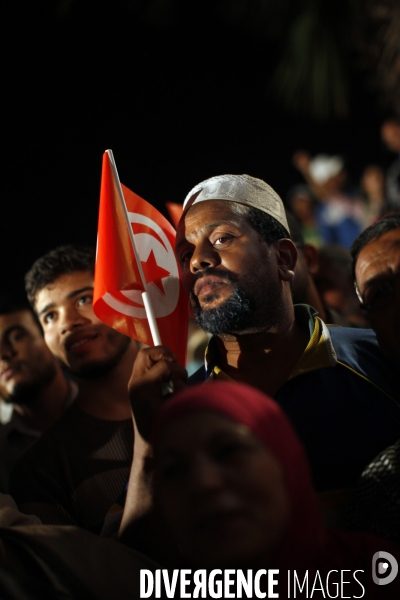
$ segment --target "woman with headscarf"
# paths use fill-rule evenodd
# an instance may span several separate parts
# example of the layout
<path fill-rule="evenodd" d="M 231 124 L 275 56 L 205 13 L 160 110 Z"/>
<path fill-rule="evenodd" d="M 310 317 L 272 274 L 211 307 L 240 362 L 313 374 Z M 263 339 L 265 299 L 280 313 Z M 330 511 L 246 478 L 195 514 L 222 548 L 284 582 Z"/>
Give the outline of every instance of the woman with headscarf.
<path fill-rule="evenodd" d="M 304 451 L 289 422 L 277 404 L 258 391 L 243 384 L 228 382 L 216 382 L 210 385 L 189 388 L 167 401 L 163 408 L 154 433 L 155 475 L 155 498 L 156 506 L 182 553 L 183 561 L 194 568 L 273 569 L 279 569 L 279 597 L 331 597 L 398 598 L 400 577 L 388 583 L 396 568 L 396 560 L 384 563 L 376 553 L 384 551 L 400 561 L 400 550 L 384 539 L 367 534 L 330 531 L 323 526 Z M 307 571 L 308 592 L 294 594 L 294 571 L 301 584 Z M 372 581 L 373 555 L 375 578 L 379 583 Z"/>

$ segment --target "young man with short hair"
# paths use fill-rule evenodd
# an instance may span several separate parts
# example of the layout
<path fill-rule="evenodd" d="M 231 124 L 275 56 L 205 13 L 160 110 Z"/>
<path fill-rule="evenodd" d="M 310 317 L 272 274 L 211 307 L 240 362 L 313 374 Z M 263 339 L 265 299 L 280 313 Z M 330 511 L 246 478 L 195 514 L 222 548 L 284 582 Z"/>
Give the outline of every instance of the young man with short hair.
<path fill-rule="evenodd" d="M 77 393 L 77 385 L 65 377 L 60 364 L 50 351 L 43 337 L 43 333 L 37 320 L 26 300 L 15 299 L 1 295 L 0 300 L 0 384 L 2 389 L 3 401 L 0 406 L 0 491 L 8 492 L 8 479 L 11 471 L 18 459 L 34 441 L 38 439 L 42 433 L 59 418 L 72 402 Z"/>
<path fill-rule="evenodd" d="M 76 379 L 80 391 L 74 404 L 65 414 L 19 462 L 12 475 L 10 489 L 21 510 L 38 515 L 45 524 L 75 524 L 98 533 L 101 529 L 106 513 L 124 488 L 132 462 L 133 432 L 127 385 L 137 351 L 136 342 L 103 324 L 94 314 L 92 306 L 94 275 L 94 251 L 88 247 L 66 246 L 55 249 L 36 261 L 26 277 L 26 288 L 28 296 L 43 328 L 45 340 L 53 354 L 62 362 Z"/>

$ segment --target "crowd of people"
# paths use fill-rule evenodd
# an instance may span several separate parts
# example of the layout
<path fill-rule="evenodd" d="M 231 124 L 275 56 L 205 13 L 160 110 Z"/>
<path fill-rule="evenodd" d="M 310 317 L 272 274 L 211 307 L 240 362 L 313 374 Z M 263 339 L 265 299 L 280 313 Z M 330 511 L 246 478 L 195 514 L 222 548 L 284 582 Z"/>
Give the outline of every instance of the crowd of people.
<path fill-rule="evenodd" d="M 140 571 L 187 569 L 277 570 L 281 575 L 276 588 L 280 597 L 397 598 L 400 592 L 400 577 L 396 578 L 400 551 L 400 239 L 400 123 L 393 118 L 382 125 L 382 138 L 398 157 L 386 174 L 374 164 L 364 170 L 359 195 L 349 193 L 342 158 L 296 152 L 293 160 L 305 181 L 289 191 L 285 204 L 268 183 L 247 175 L 220 175 L 199 183 L 187 195 L 177 230 L 175 252 L 194 317 L 188 348 L 188 371 L 166 346 L 144 347 L 101 322 L 92 311 L 95 250 L 71 245 L 55 248 L 36 260 L 25 277 L 26 300 L 0 296 L 0 597 L 16 599 L 57 598 L 140 598 Z M 265 578 L 261 590 L 270 589 Z"/>

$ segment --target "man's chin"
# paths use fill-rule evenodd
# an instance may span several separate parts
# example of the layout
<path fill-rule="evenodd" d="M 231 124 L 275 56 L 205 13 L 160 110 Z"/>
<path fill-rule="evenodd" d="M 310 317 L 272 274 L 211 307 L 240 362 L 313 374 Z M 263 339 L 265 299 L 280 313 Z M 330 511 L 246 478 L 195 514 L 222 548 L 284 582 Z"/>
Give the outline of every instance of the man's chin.
<path fill-rule="evenodd" d="M 84 379 L 98 379 L 106 375 L 114 369 L 118 363 L 114 360 L 95 360 L 77 364 L 68 365 L 68 369 L 73 376 L 80 377 Z"/>
<path fill-rule="evenodd" d="M 197 325 L 207 333 L 216 334 L 236 334 L 247 329 L 251 323 L 251 303 L 246 301 L 238 302 L 234 299 L 230 298 L 228 300 L 219 302 L 217 306 L 210 308 L 204 309 L 197 304 L 192 306 Z"/>
<path fill-rule="evenodd" d="M 121 350 L 111 357 L 93 359 L 80 362 L 75 361 L 67 365 L 67 369 L 73 376 L 80 377 L 84 379 L 98 379 L 105 376 L 113 370 L 120 362 L 123 354 L 125 353 L 126 349 Z"/>
<path fill-rule="evenodd" d="M 68 370 L 72 375 L 88 379 L 97 379 L 108 374 L 110 372 L 118 365 L 129 348 L 131 339 L 118 333 L 121 339 L 119 345 L 113 349 L 110 353 L 98 353 L 97 357 L 94 355 L 90 356 L 89 354 L 80 358 L 71 356 L 68 357 L 68 362 L 65 363 Z"/>
<path fill-rule="evenodd" d="M 28 405 L 32 403 L 35 399 L 41 387 L 40 383 L 34 382 L 29 382 L 20 380 L 17 382 L 15 382 L 13 386 L 6 390 L 8 395 L 4 399 L 5 403 L 20 405 Z"/>

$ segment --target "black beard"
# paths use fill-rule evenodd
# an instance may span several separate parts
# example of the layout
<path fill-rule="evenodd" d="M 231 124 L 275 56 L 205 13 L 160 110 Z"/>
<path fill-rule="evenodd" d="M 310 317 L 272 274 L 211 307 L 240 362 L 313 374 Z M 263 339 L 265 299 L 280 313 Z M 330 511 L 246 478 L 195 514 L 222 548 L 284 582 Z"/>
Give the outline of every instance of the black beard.
<path fill-rule="evenodd" d="M 254 318 L 255 302 L 237 282 L 236 276 L 228 272 L 223 274 L 223 277 L 231 282 L 233 290 L 229 298 L 219 306 L 208 310 L 201 307 L 197 298 L 192 291 L 191 298 L 191 304 L 197 325 L 207 333 L 216 334 L 230 334 L 239 333 L 249 329 L 254 325 Z M 217 274 L 209 270 L 205 275 Z"/>
<path fill-rule="evenodd" d="M 131 338 L 126 337 L 125 343 L 119 348 L 115 355 L 107 360 L 89 363 L 82 365 L 79 369 L 73 370 L 67 367 L 68 371 L 75 377 L 79 377 L 83 379 L 96 380 L 108 375 L 113 369 L 117 367 L 130 344 Z"/>
<path fill-rule="evenodd" d="M 24 383 L 16 384 L 12 391 L 5 399 L 6 402 L 22 406 L 22 405 L 29 406 L 33 404 L 40 393 L 44 385 L 51 382 L 56 375 L 56 366 L 52 364 L 42 373 L 40 379 L 31 383 Z"/>

